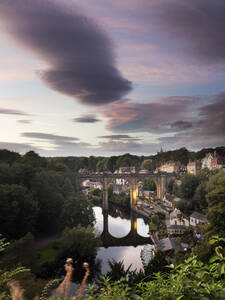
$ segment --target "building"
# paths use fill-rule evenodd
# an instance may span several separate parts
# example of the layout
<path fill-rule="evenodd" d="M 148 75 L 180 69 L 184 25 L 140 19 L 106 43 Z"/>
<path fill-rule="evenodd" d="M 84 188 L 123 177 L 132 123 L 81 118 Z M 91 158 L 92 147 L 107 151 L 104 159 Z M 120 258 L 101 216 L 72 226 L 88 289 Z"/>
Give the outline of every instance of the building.
<path fill-rule="evenodd" d="M 169 224 L 172 225 L 176 225 L 189 227 L 189 222 L 188 218 L 187 218 L 183 215 L 179 209 L 175 208 L 173 212 L 170 213 Z"/>
<path fill-rule="evenodd" d="M 187 173 L 189 174 L 196 175 L 200 173 L 202 165 L 201 161 L 197 160 L 198 161 L 190 161 L 189 159 L 189 163 L 187 165 Z"/>
<path fill-rule="evenodd" d="M 171 162 L 168 162 L 160 166 L 158 169 L 160 172 L 172 173 L 176 173 L 179 172 L 181 165 L 181 164 L 178 160 L 178 162 L 169 161 Z"/>
<path fill-rule="evenodd" d="M 91 181 L 89 180 L 85 180 L 82 184 L 82 186 L 87 188 L 87 187 L 91 189 L 98 189 L 102 190 L 103 187 L 102 184 L 103 183 Z"/>
<path fill-rule="evenodd" d="M 133 167 L 121 167 L 117 170 L 115 170 L 114 174 L 125 174 L 136 173 L 137 169 L 136 171 L 136 167 L 132 166 Z"/>
<path fill-rule="evenodd" d="M 181 200 L 182 199 L 174 195 L 168 194 L 170 193 L 165 193 L 164 197 L 163 198 L 163 205 L 167 207 L 172 208 L 174 205 L 174 203 Z"/>
<path fill-rule="evenodd" d="M 82 168 L 78 170 L 78 173 L 81 174 L 88 174 L 88 170 L 84 168 Z"/>
<path fill-rule="evenodd" d="M 198 212 L 193 212 L 190 217 L 190 225 L 193 226 L 197 226 L 199 224 L 209 224 L 208 220 L 207 220 L 206 216 Z"/>
<path fill-rule="evenodd" d="M 167 254 L 167 256 L 172 257 L 174 256 L 174 252 L 176 251 L 185 253 L 186 248 L 182 247 L 184 246 L 176 240 L 168 237 L 157 241 L 157 245 L 158 249 Z"/>
<path fill-rule="evenodd" d="M 146 169 L 141 169 L 140 171 L 139 169 L 139 174 L 148 174 L 150 172 Z"/>
<path fill-rule="evenodd" d="M 170 213 L 169 223 L 167 223 L 167 230 L 168 234 L 182 234 L 186 228 L 187 229 L 189 226 L 189 222 L 188 218 L 187 218 L 181 213 L 179 209 L 175 208 L 173 212 Z"/>
<path fill-rule="evenodd" d="M 219 155 L 218 155 L 216 151 L 213 152 L 215 153 L 207 153 L 205 157 L 202 160 L 202 169 L 204 168 L 208 168 L 208 169 L 213 171 L 214 170 L 223 169 L 224 171 L 225 167 L 225 158 Z"/>
<path fill-rule="evenodd" d="M 212 171 L 220 169 L 225 170 L 225 158 L 217 155 L 216 156 L 212 158 L 211 163 L 211 169 Z"/>

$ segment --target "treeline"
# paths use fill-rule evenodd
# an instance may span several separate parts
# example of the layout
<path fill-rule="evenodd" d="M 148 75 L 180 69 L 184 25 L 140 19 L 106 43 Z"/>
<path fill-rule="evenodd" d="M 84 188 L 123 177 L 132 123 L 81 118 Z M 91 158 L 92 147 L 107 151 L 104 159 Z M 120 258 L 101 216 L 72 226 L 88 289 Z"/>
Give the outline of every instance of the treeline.
<path fill-rule="evenodd" d="M 177 150 L 164 152 L 160 152 L 155 155 L 146 156 L 142 156 L 132 155 L 128 153 L 119 156 L 103 157 L 97 157 L 93 156 L 87 157 L 66 157 L 48 158 L 49 161 L 55 161 L 60 162 L 66 165 L 69 169 L 73 171 L 77 171 L 82 168 L 84 168 L 90 171 L 95 172 L 109 171 L 113 172 L 120 167 L 134 166 L 138 168 L 146 168 L 150 170 L 154 170 L 155 168 L 168 161 L 180 161 L 184 165 L 188 164 L 189 159 L 193 160 L 198 159 L 202 159 L 207 153 L 216 151 L 220 156 L 225 156 L 225 147 L 217 147 L 215 148 L 209 148 L 203 149 L 197 152 L 190 152 L 185 148 L 181 148 Z"/>
<path fill-rule="evenodd" d="M 87 199 L 81 194 L 76 193 L 75 180 L 75 173 L 62 162 L 57 160 L 51 160 L 41 157 L 33 151 L 31 151 L 22 156 L 17 153 L 4 150 L 0 150 L 0 216 L 1 232 L 7 239 L 17 239 L 24 236 L 28 231 L 35 235 L 56 232 L 67 226 L 71 227 L 78 224 L 87 225 L 92 223 L 94 218 L 91 205 Z"/>

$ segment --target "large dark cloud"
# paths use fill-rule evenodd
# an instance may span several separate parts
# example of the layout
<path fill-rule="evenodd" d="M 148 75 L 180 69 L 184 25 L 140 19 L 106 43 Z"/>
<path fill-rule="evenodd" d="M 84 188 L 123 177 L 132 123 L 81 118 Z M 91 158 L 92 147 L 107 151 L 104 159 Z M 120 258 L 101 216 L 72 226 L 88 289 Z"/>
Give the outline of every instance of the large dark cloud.
<path fill-rule="evenodd" d="M 73 119 L 74 122 L 81 123 L 95 123 L 100 121 L 100 119 L 99 119 L 94 115 L 84 115 L 80 117 L 78 117 Z"/>
<path fill-rule="evenodd" d="M 119 100 L 131 90 L 131 83 L 122 76 L 116 65 L 116 61 L 112 43 L 103 30 L 92 20 L 82 14 L 76 6 L 69 1 L 67 3 L 54 0 L 9 0 L 5 1 L 1 0 L 0 5 L 0 16 L 4 26 L 4 29 L 23 45 L 37 54 L 40 58 L 46 62 L 48 66 L 47 70 L 40 71 L 39 74 L 46 84 L 51 88 L 63 94 L 78 98 L 83 104 L 99 105 Z"/>
<path fill-rule="evenodd" d="M 225 60 L 225 35 L 224 31 L 225 25 L 225 1 L 221 0 L 165 0 L 161 1 L 157 1 L 153 7 L 147 0 L 145 4 L 149 6 L 149 10 L 144 10 L 148 13 L 149 23 L 157 31 L 161 38 L 160 41 L 163 43 L 164 38 L 170 39 L 170 45 L 168 46 L 175 45 L 174 50 L 177 53 L 187 53 L 191 56 L 203 62 L 211 63 L 223 61 Z"/>

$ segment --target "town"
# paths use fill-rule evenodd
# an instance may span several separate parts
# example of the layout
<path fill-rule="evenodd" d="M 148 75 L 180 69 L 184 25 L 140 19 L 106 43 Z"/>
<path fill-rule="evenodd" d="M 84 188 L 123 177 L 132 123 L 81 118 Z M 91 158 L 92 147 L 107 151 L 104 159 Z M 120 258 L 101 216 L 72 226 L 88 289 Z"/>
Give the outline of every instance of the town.
<path fill-rule="evenodd" d="M 181 196 L 177 192 L 182 184 L 182 177 L 186 174 L 193 176 L 197 176 L 204 172 L 212 172 L 220 170 L 225 172 L 225 158 L 215 151 L 207 153 L 201 160 L 191 160 L 185 165 L 178 161 L 169 161 L 150 171 L 145 168 L 138 168 L 133 166 L 127 167 L 121 167 L 117 169 L 112 173 L 111 171 L 97 172 L 93 173 L 84 168 L 78 170 L 79 175 L 87 179 L 82 182 L 82 192 L 91 199 L 97 199 L 104 196 L 102 192 L 104 188 L 104 181 L 98 181 L 94 179 L 111 177 L 108 183 L 112 195 L 126 197 L 134 198 L 134 204 L 129 207 L 138 214 L 148 219 L 151 236 L 154 246 L 150 248 L 147 244 L 141 254 L 144 265 L 147 265 L 154 254 L 154 250 L 158 249 L 166 253 L 168 262 L 174 262 L 174 252 L 180 252 L 185 253 L 191 247 L 188 243 L 184 242 L 187 237 L 192 237 L 191 241 L 195 240 L 197 243 L 201 243 L 201 232 L 203 226 L 210 224 L 202 210 L 190 209 L 186 215 L 179 207 L 182 202 Z M 157 182 L 154 177 L 158 175 L 169 176 L 167 182 L 166 188 L 160 198 L 157 190 Z M 129 180 L 129 176 L 137 177 L 134 191 Z M 145 179 L 145 175 L 149 175 L 153 173 L 152 177 Z M 141 164 L 145 167 L 146 160 Z M 185 240 L 179 237 L 185 235 Z M 109 199 L 113 202 L 113 196 Z M 143 177 L 141 180 L 140 175 Z"/>

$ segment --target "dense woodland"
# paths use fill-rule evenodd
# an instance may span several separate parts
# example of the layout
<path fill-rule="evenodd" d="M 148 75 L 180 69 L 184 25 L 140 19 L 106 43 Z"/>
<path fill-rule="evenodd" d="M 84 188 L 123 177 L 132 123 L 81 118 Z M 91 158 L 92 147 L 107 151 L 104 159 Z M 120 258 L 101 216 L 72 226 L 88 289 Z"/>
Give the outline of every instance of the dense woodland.
<path fill-rule="evenodd" d="M 92 270 L 91 277 L 99 275 L 98 266 L 94 265 L 94 260 L 100 241 L 93 228 L 94 218 L 92 210 L 92 203 L 83 194 L 76 191 L 76 173 L 81 168 L 86 168 L 91 171 L 112 171 L 123 166 L 135 166 L 151 170 L 169 160 L 178 160 L 185 165 L 189 159 L 199 159 L 204 157 L 207 152 L 217 151 L 221 155 L 225 156 L 225 147 L 219 147 L 215 149 L 204 149 L 198 152 L 190 152 L 183 148 L 175 151 L 161 152 L 154 156 L 140 157 L 127 154 L 121 156 L 105 158 L 101 157 L 72 157 L 44 158 L 32 151 L 23 155 L 5 150 L 0 150 L 0 219 L 2 240 L 0 238 L 0 291 L 1 299 L 7 299 L 9 291 L 5 287 L 5 283 L 15 277 L 20 283 L 21 287 L 26 289 L 25 295 L 26 299 L 31 299 L 41 291 L 49 278 L 60 278 L 63 273 L 63 264 L 67 256 L 76 256 L 75 269 L 78 270 L 81 265 L 82 261 L 88 261 Z M 176 204 L 184 214 L 188 215 L 195 210 L 205 213 L 210 223 L 207 227 L 200 229 L 203 237 L 201 246 L 193 242 L 192 250 L 187 257 L 196 256 L 186 261 L 187 256 L 176 257 L 177 263 L 182 261 L 182 265 L 174 269 L 168 268 L 163 254 L 159 252 L 142 273 L 126 271 L 122 263 L 112 262 L 108 277 L 101 281 L 93 288 L 89 299 L 130 299 L 134 297 L 142 299 L 214 299 L 224 299 L 225 292 L 224 273 L 225 267 L 224 248 L 225 240 L 216 238 L 209 246 L 209 241 L 214 234 L 225 237 L 225 173 L 221 171 L 213 172 L 204 170 L 197 176 L 185 174 L 180 178 L 182 184 L 178 187 L 173 180 L 169 185 L 169 192 L 176 194 L 182 199 Z M 60 236 L 46 247 L 40 248 L 35 247 L 35 239 L 46 234 L 58 234 L 60 231 Z M 119 195 L 112 200 L 126 206 L 129 202 L 128 198 Z M 82 278 L 84 271 L 75 272 L 78 280 Z M 145 182 L 145 188 L 153 188 L 150 182 Z M 217 257 L 208 262 L 213 255 L 215 248 Z M 117 298 L 121 293 L 125 294 L 123 298 Z M 30 270 L 21 270 L 20 265 Z M 190 286 L 193 290 L 190 295 Z M 121 282 L 120 277 L 125 277 Z"/>

